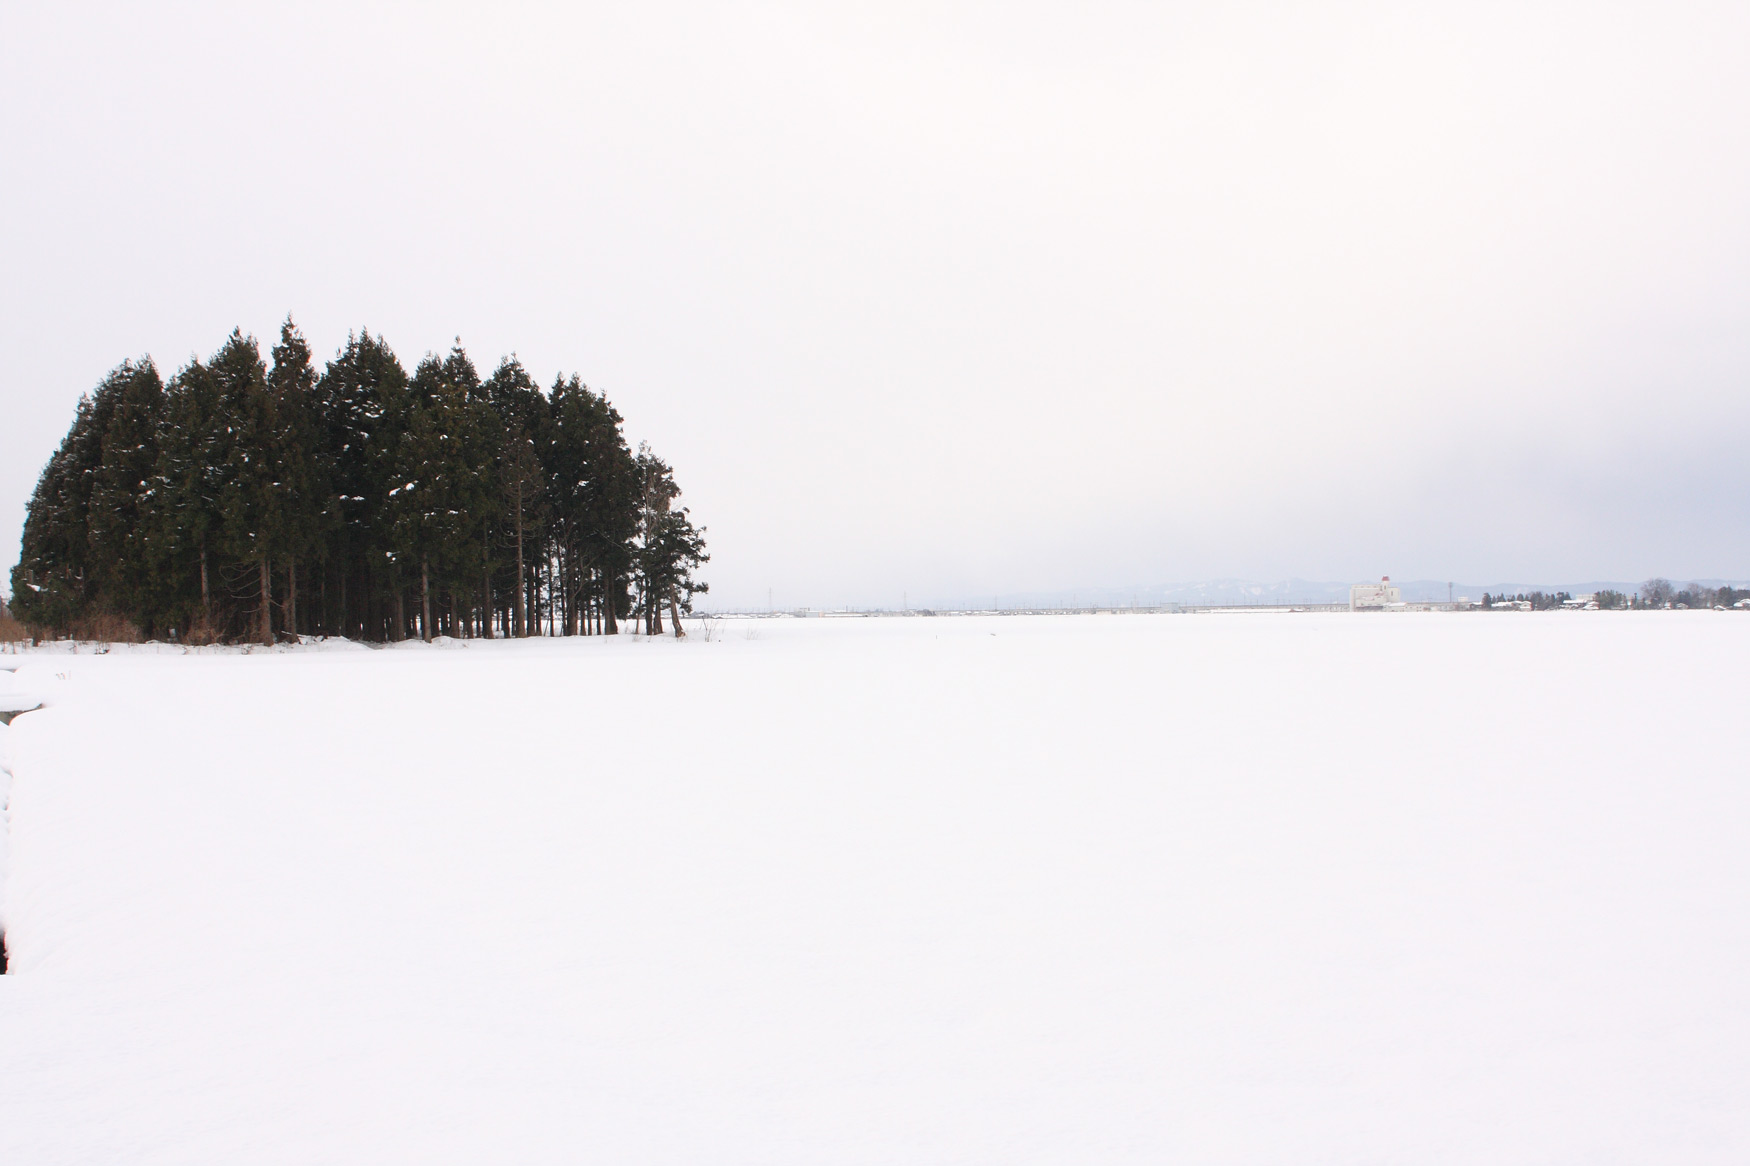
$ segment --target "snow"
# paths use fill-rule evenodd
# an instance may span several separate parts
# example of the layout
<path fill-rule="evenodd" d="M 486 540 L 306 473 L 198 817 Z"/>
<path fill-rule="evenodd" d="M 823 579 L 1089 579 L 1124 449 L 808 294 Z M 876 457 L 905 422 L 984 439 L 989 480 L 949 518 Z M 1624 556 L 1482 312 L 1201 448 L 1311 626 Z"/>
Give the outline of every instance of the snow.
<path fill-rule="evenodd" d="M 25 655 L 17 677 L 49 702 L 12 724 L 11 867 L 3 898 L 13 973 L 0 979 L 0 1161 L 23 1163 L 594 1162 L 615 1163 L 1740 1163 L 1750 1159 L 1750 787 L 1743 761 L 1748 620 L 1700 611 L 1519 616 L 1187 615 L 725 622 L 716 639 L 453 642 L 442 650 Z"/>

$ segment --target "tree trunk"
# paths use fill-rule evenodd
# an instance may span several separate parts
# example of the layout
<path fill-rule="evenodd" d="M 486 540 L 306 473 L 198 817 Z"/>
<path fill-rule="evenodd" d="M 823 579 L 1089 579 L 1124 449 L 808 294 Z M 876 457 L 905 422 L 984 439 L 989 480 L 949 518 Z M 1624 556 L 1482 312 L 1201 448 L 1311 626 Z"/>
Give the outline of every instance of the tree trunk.
<path fill-rule="evenodd" d="M 604 571 L 602 578 L 602 608 L 604 623 L 603 635 L 619 635 L 615 603 L 615 580 Z"/>
<path fill-rule="evenodd" d="M 211 619 L 211 607 L 208 580 L 207 557 L 206 547 L 203 540 L 200 555 L 200 574 L 201 596 L 203 614 L 210 627 Z"/>
<path fill-rule="evenodd" d="M 258 626 L 257 633 L 260 644 L 269 645 L 273 644 L 271 597 L 271 582 L 270 561 L 265 555 L 258 559 L 259 589 Z"/>
<path fill-rule="evenodd" d="M 684 638 L 686 634 L 682 626 L 681 618 L 678 606 L 678 600 L 675 593 L 671 588 L 669 595 L 669 601 L 671 617 L 677 639 Z"/>
<path fill-rule="evenodd" d="M 397 581 L 394 597 L 393 620 L 390 637 L 392 641 L 398 642 L 405 638 L 406 628 L 404 597 L 404 590 Z"/>
<path fill-rule="evenodd" d="M 516 568 L 517 574 L 515 624 L 515 636 L 523 639 L 527 635 L 526 608 L 526 583 L 527 577 L 524 564 L 524 539 L 521 502 L 519 498 L 516 516 Z"/>
<path fill-rule="evenodd" d="M 482 615 L 482 623 L 481 627 L 483 638 L 490 639 L 494 638 L 494 630 L 493 623 L 494 611 L 492 601 L 490 568 L 483 568 Z"/>
<path fill-rule="evenodd" d="M 431 611 L 428 563 L 426 556 L 422 555 L 421 568 L 421 595 L 422 617 L 421 630 L 424 641 L 428 643 L 432 640 L 431 627 Z"/>
<path fill-rule="evenodd" d="M 567 555 L 565 573 L 567 597 L 566 620 L 567 636 L 575 636 L 579 634 L 580 615 L 579 610 L 582 600 L 582 593 L 578 581 L 578 572 L 575 553 Z"/>
<path fill-rule="evenodd" d="M 285 630 L 295 642 L 298 635 L 297 606 L 297 582 L 295 558 L 288 560 L 288 589 L 284 609 Z"/>

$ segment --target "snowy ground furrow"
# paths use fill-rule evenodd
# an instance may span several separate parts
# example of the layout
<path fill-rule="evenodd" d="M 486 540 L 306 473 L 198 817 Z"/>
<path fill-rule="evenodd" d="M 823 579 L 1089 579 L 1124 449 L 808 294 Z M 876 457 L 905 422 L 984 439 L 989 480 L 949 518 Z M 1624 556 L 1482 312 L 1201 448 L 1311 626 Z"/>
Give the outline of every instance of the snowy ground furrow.
<path fill-rule="evenodd" d="M 55 700 L 15 723 L 11 873 L 5 893 L 16 974 L 0 980 L 0 1160 L 25 1162 L 598 1161 L 618 1163 L 1600 1161 L 1741 1162 L 1750 1148 L 1750 779 L 1742 760 L 1749 619 L 1702 612 L 1489 617 L 1215 616 L 729 622 L 718 642 L 569 641 L 312 655 L 57 657 Z"/>

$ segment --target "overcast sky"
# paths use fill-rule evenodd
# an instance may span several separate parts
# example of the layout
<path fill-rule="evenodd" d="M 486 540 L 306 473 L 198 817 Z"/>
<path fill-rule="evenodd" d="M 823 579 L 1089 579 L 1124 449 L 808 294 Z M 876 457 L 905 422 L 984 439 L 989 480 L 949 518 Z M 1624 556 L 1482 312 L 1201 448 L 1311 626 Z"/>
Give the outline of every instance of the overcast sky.
<path fill-rule="evenodd" d="M 269 342 L 289 309 L 324 357 L 360 325 L 384 335 L 408 364 L 460 337 L 484 372 L 512 350 L 543 380 L 577 371 L 674 465 L 696 519 L 709 527 L 714 602 L 857 603 L 1222 577 L 1537 580 L 1750 575 L 1750 5 L 903 5 L 444 5 L 8 5 L 0 23 L 0 565 L 14 562 L 28 491 L 86 392 L 122 358 L 150 353 L 166 375 L 240 326 Z"/>

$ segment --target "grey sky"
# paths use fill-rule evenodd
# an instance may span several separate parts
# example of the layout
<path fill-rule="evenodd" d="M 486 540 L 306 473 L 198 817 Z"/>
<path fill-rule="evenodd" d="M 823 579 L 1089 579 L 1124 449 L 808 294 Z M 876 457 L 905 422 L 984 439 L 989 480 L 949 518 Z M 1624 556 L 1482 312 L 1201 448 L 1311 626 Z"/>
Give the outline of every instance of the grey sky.
<path fill-rule="evenodd" d="M 289 308 L 324 355 L 361 324 L 382 332 L 409 363 L 458 335 L 484 368 L 514 349 L 540 378 L 578 371 L 674 464 L 696 517 L 710 527 L 714 600 L 849 603 L 1209 577 L 1560 579 L 1750 574 L 1750 6 L 1726 5 L 914 5 L 652 9 L 566 5 L 12 5 L 0 24 L 0 263 L 0 562 L 12 563 L 28 491 L 84 392 L 121 358 L 150 352 L 166 374 L 240 325 L 267 340 Z"/>

